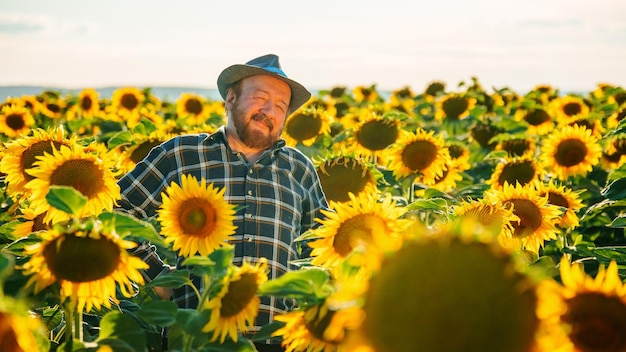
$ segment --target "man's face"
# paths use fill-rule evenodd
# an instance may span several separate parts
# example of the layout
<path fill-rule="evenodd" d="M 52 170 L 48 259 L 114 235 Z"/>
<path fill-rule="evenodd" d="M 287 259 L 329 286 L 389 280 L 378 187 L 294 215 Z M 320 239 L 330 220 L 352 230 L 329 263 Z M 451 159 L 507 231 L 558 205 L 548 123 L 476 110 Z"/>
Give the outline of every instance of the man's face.
<path fill-rule="evenodd" d="M 233 99 L 230 108 L 229 115 L 239 138 L 247 147 L 260 150 L 269 148 L 280 138 L 287 115 L 291 92 L 289 86 L 281 80 L 270 76 L 256 75 L 244 79 L 241 83 L 241 94 Z"/>

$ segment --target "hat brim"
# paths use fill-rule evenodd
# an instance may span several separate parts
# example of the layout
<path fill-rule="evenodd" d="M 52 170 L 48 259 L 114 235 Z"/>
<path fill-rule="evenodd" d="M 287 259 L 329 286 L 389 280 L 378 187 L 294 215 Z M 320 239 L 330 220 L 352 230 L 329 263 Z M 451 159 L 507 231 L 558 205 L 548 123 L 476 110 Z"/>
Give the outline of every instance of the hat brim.
<path fill-rule="evenodd" d="M 266 75 L 274 77 L 288 84 L 291 90 L 291 96 L 289 108 L 290 112 L 294 112 L 303 105 L 308 102 L 312 94 L 303 86 L 299 83 L 286 77 L 255 66 L 240 64 L 235 64 L 224 69 L 219 76 L 217 81 L 218 91 L 225 101 L 227 92 L 229 86 L 238 81 L 245 78 L 256 75 Z"/>

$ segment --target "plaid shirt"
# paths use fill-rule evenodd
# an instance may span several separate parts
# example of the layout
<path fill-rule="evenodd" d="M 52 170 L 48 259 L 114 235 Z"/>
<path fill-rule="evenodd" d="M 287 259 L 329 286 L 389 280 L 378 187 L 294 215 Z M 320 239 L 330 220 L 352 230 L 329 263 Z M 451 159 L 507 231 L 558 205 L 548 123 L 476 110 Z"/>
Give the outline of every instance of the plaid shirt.
<path fill-rule="evenodd" d="M 239 207 L 235 219 L 236 231 L 230 243 L 235 245 L 234 265 L 240 265 L 245 260 L 254 263 L 262 256 L 268 259 L 269 279 L 276 278 L 288 271 L 295 269 L 289 262 L 299 257 L 293 240 L 305 231 L 318 225 L 314 218 L 323 218 L 320 210 L 329 209 L 318 176 L 311 161 L 297 149 L 288 147 L 282 139 L 262 154 L 254 165 L 249 165 L 243 155 L 232 151 L 227 142 L 224 127 L 220 127 L 215 133 L 184 135 L 175 137 L 154 148 L 135 168 L 118 181 L 122 197 L 119 206 L 138 218 L 153 217 L 162 203 L 161 194 L 173 182 L 180 184 L 182 174 L 190 174 L 199 179 L 203 178 L 220 189 L 225 188 L 225 200 Z M 276 313 L 281 314 L 292 308 L 289 301 L 272 297 L 262 297 L 259 312 L 253 331 L 272 321 Z M 133 252 L 151 266 L 143 275 L 148 282 L 160 274 L 171 270 L 157 255 L 154 246 L 144 243 Z M 198 303 L 195 293 L 188 285 L 174 291 L 174 301 L 182 308 L 196 308 Z M 194 284 L 202 291 L 200 278 L 194 277 Z M 178 258 L 178 268 L 183 258 Z"/>

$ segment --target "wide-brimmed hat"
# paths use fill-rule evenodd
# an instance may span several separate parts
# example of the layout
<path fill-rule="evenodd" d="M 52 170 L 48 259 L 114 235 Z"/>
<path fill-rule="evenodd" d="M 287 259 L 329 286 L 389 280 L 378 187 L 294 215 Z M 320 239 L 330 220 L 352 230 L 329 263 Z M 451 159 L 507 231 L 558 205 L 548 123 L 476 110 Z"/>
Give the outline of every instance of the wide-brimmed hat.
<path fill-rule="evenodd" d="M 289 85 L 291 89 L 291 97 L 289 107 L 290 112 L 293 112 L 306 103 L 310 99 L 311 94 L 306 88 L 296 81 L 289 79 L 282 69 L 281 69 L 278 56 L 274 54 L 268 54 L 248 61 L 244 64 L 236 64 L 228 67 L 222 71 L 217 80 L 217 84 L 219 92 L 223 99 L 226 99 L 227 90 L 230 85 L 244 78 L 256 75 L 267 75 L 275 77 L 283 81 Z"/>

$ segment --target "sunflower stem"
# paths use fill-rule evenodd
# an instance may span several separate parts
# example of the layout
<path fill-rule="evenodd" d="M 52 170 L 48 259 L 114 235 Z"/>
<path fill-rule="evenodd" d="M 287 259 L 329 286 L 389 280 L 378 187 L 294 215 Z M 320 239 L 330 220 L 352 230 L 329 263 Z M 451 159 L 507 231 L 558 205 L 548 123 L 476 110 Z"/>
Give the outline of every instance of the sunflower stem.
<path fill-rule="evenodd" d="M 65 334 L 65 352 L 71 352 L 73 349 L 73 344 L 74 322 L 75 319 L 72 302 L 66 303 L 62 306 L 65 312 L 66 322 L 65 327 L 66 325 Z M 68 325 L 71 328 L 67 328 Z"/>

